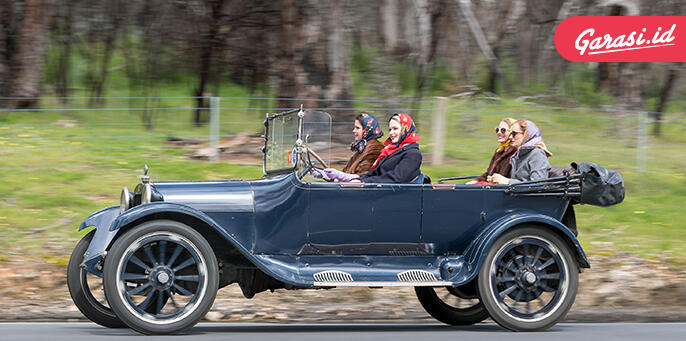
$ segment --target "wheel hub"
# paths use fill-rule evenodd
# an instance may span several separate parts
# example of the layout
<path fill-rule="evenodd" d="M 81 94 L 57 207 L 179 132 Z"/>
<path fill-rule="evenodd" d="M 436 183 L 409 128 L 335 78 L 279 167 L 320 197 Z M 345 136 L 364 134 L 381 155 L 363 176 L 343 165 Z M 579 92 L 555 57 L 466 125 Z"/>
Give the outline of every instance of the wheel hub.
<path fill-rule="evenodd" d="M 533 290 L 538 279 L 538 275 L 535 269 L 528 266 L 524 268 L 517 271 L 516 281 L 519 287 L 528 291 Z"/>
<path fill-rule="evenodd" d="M 159 272 L 157 276 L 157 281 L 162 284 L 166 284 L 170 278 L 165 272 Z"/>
<path fill-rule="evenodd" d="M 153 287 L 158 290 L 165 290 L 169 288 L 173 285 L 174 281 L 174 276 L 172 270 L 165 266 L 160 266 L 152 270 L 150 277 L 152 281 Z"/>

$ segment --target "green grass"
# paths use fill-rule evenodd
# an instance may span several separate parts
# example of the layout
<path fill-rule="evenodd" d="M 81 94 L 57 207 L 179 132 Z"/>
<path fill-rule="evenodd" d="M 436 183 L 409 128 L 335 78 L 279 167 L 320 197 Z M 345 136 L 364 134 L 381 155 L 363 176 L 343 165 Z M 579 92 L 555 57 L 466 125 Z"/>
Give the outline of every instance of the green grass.
<path fill-rule="evenodd" d="M 254 179 L 261 176 L 261 166 L 242 166 L 224 162 L 210 163 L 191 159 L 184 155 L 189 150 L 167 148 L 166 137 L 207 138 L 209 126 L 194 127 L 190 123 L 193 100 L 167 98 L 148 105 L 175 110 L 157 110 L 152 131 L 138 124 L 141 120 L 139 111 L 111 109 L 143 106 L 142 100 L 110 99 L 100 111 L 0 112 L 0 248 L 11 255 L 63 264 L 76 241 L 82 234 L 76 230 L 82 219 L 96 210 L 118 204 L 119 188 L 136 186 L 143 164 L 149 164 L 153 180 L 204 180 L 233 178 Z M 487 165 L 495 145 L 492 130 L 503 116 L 530 118 L 538 124 L 549 147 L 554 154 L 550 160 L 553 165 L 567 165 L 572 161 L 589 161 L 620 170 L 626 182 L 627 194 L 625 203 L 609 208 L 586 206 L 576 207 L 581 243 L 590 254 L 626 251 L 645 257 L 669 259 L 673 264 L 683 264 L 686 257 L 686 236 L 682 201 L 686 196 L 686 148 L 686 124 L 665 124 L 663 138 L 649 138 L 646 173 L 637 170 L 635 145 L 636 117 L 629 114 L 622 120 L 603 119 L 620 117 L 615 114 L 586 110 L 538 108 L 507 100 L 491 105 L 451 101 L 446 125 L 445 166 L 433 167 L 428 164 L 433 147 L 430 128 L 431 110 L 415 114 L 425 157 L 423 171 L 433 178 L 481 173 Z M 241 99 L 223 99 L 222 104 L 222 136 L 243 132 L 261 132 L 264 112 L 254 110 L 228 110 L 257 105 Z M 55 100 L 42 100 L 43 109 L 89 108 L 87 100 L 76 99 L 65 105 Z M 247 96 L 243 88 L 228 84 L 222 87 L 221 96 Z M 166 97 L 189 93 L 174 85 L 163 92 Z M 389 104 L 358 101 L 355 106 L 383 108 Z M 376 115 L 384 122 L 390 112 L 381 109 Z M 670 120 L 686 123 L 684 114 L 671 116 Z M 111 90 L 109 96 L 127 96 L 128 92 Z M 433 109 L 431 100 L 421 104 L 420 109 Z M 55 124 L 69 120 L 78 125 L 72 127 Z"/>

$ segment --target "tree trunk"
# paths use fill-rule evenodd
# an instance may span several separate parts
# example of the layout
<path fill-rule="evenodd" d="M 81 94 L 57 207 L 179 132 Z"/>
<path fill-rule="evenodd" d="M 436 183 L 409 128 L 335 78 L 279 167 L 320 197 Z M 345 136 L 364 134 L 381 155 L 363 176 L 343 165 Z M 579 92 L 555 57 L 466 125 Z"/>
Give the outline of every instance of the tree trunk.
<path fill-rule="evenodd" d="M 40 95 L 40 87 L 48 42 L 49 12 L 51 5 L 50 0 L 26 0 L 24 4 L 23 16 L 18 28 L 18 32 L 15 45 L 15 49 L 10 62 L 11 96 L 16 97 L 27 97 L 27 99 L 20 99 L 15 101 L 14 106 L 18 108 L 38 107 L 38 100 L 34 98 Z"/>
<path fill-rule="evenodd" d="M 669 67 L 667 76 L 663 87 L 661 91 L 658 103 L 653 114 L 654 123 L 653 126 L 652 134 L 657 137 L 661 135 L 661 124 L 662 114 L 666 106 L 670 94 L 678 74 L 678 67 L 672 63 Z"/>
<path fill-rule="evenodd" d="M 57 96 L 61 97 L 61 103 L 68 103 L 70 80 L 71 62 L 72 36 L 74 15 L 73 17 L 73 2 L 68 0 L 62 3 L 58 20 L 55 26 L 57 39 L 60 49 L 58 59 L 58 68 L 55 75 L 55 89 Z"/>
<path fill-rule="evenodd" d="M 105 3 L 104 16 L 109 18 L 106 25 L 108 25 L 103 32 L 104 32 L 104 49 L 101 62 L 100 72 L 91 89 L 91 96 L 96 98 L 91 99 L 92 104 L 96 103 L 102 105 L 105 101 L 101 98 L 104 94 L 104 90 L 107 79 L 110 60 L 115 49 L 115 45 L 117 34 L 120 28 L 121 22 L 123 19 L 123 15 L 121 12 L 123 5 L 119 0 L 110 0 Z"/>
<path fill-rule="evenodd" d="M 281 53 L 278 59 L 276 73 L 279 77 L 278 81 L 277 98 L 304 98 L 298 101 L 286 100 L 279 100 L 279 108 L 297 108 L 302 104 L 306 108 L 345 108 L 351 106 L 350 102 L 337 100 L 351 100 L 351 87 L 346 42 L 343 23 L 340 19 L 344 11 L 342 2 L 333 0 L 319 1 L 312 0 L 306 1 L 282 0 L 279 47 Z M 331 114 L 334 122 L 346 122 L 352 124 L 355 114 L 354 110 L 331 110 Z M 333 138 L 342 141 L 349 140 L 349 126 L 335 125 Z"/>
<path fill-rule="evenodd" d="M 490 46 L 479 23 L 471 9 L 471 0 L 458 0 L 459 2 L 460 8 L 475 38 L 480 49 L 490 64 L 490 68 L 489 69 L 492 75 L 499 78 L 502 73 L 497 64 L 497 58 Z M 495 89 L 494 87 L 495 81 L 491 81 L 493 87 L 489 91 L 495 93 Z"/>
<path fill-rule="evenodd" d="M 0 0 L 0 97 L 4 97 L 9 96 L 9 72 L 8 57 L 10 52 L 9 49 L 11 34 L 10 29 L 12 20 L 13 4 L 12 0 Z M 0 102 L 0 107 L 5 107 L 9 105 L 4 100 Z"/>
<path fill-rule="evenodd" d="M 549 34 L 545 46 L 544 44 L 543 58 L 545 65 L 550 65 L 552 73 L 550 84 L 554 87 L 558 83 L 565 73 L 569 64 L 569 62 L 556 53 L 554 42 L 554 34 L 559 24 L 565 19 L 572 16 L 581 14 L 575 13 L 575 8 L 573 8 L 573 4 L 574 0 L 565 0 L 560 7 L 555 24 Z"/>
<path fill-rule="evenodd" d="M 598 77 L 597 88 L 609 90 L 614 97 L 619 97 L 622 91 L 620 81 L 621 72 L 620 71 L 621 65 L 616 62 L 602 62 L 598 64 Z M 620 16 L 624 15 L 625 11 L 623 7 L 614 5 L 609 8 L 610 16 Z"/>
<path fill-rule="evenodd" d="M 380 12 L 382 39 L 386 52 L 392 52 L 396 48 L 398 40 L 398 0 L 382 0 L 380 7 Z"/>
<path fill-rule="evenodd" d="M 417 44 L 412 49 L 418 52 L 418 58 L 416 63 L 418 67 L 416 79 L 416 87 L 412 105 L 413 108 L 417 108 L 418 104 L 422 100 L 426 86 L 427 80 L 430 71 L 430 64 L 432 63 L 438 38 L 434 29 L 434 25 L 440 15 L 440 11 L 433 11 L 428 0 L 418 0 L 414 2 L 414 9 L 417 32 L 416 36 L 418 40 Z M 414 120 L 419 120 L 419 110 L 413 113 Z"/>
<path fill-rule="evenodd" d="M 207 123 L 209 119 L 209 109 L 199 109 L 209 107 L 209 101 L 203 96 L 207 96 L 207 92 L 206 88 L 209 82 L 212 69 L 212 63 L 217 45 L 221 40 L 218 36 L 224 9 L 225 0 L 209 0 L 206 4 L 210 14 L 207 30 L 200 39 L 201 43 L 201 51 L 199 67 L 199 74 L 198 85 L 195 90 L 196 102 L 196 107 L 193 122 L 196 124 Z"/>

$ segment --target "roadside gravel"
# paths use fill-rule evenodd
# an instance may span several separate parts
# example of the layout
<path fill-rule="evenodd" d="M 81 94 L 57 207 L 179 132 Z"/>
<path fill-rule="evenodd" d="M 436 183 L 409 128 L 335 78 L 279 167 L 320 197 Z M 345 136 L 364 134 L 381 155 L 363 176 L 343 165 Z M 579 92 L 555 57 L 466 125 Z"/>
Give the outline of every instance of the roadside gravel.
<path fill-rule="evenodd" d="M 278 290 L 274 293 L 264 292 L 249 300 L 243 297 L 237 285 L 233 285 L 220 290 L 216 301 L 211 311 L 206 317 L 208 321 L 301 323 L 320 322 L 389 322 L 408 323 L 435 322 L 422 308 L 416 298 L 412 288 L 338 288 L 327 290 Z M 591 256 L 592 267 L 580 275 L 580 287 L 575 304 L 567 317 L 567 321 L 578 322 L 686 322 L 686 271 L 671 269 L 657 261 L 643 259 L 627 254 L 614 254 L 610 256 Z M 0 264 L 0 321 L 67 321 L 84 319 L 72 302 L 66 287 L 65 269 L 60 267 L 34 264 L 29 267 L 19 262 L 5 261 Z"/>

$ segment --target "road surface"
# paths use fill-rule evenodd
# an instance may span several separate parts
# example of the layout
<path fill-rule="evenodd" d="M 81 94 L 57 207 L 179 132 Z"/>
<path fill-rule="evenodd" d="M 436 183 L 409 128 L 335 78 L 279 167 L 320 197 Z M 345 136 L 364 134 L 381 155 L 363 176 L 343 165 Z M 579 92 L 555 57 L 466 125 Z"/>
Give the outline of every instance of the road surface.
<path fill-rule="evenodd" d="M 19 340 L 46 341 L 152 340 L 156 339 L 201 341 L 208 340 L 242 340 L 315 341 L 369 341 L 470 340 L 506 340 L 510 341 L 521 340 L 530 341 L 539 340 L 572 341 L 611 340 L 655 340 L 659 341 L 686 340 L 686 323 L 599 323 L 595 324 L 561 323 L 544 332 L 528 333 L 512 333 L 494 324 L 481 324 L 465 327 L 454 327 L 438 324 L 276 324 L 254 323 L 200 323 L 184 334 L 168 336 L 144 336 L 129 329 L 109 329 L 90 323 L 6 323 L 0 323 L 0 340 L 9 341 Z"/>

